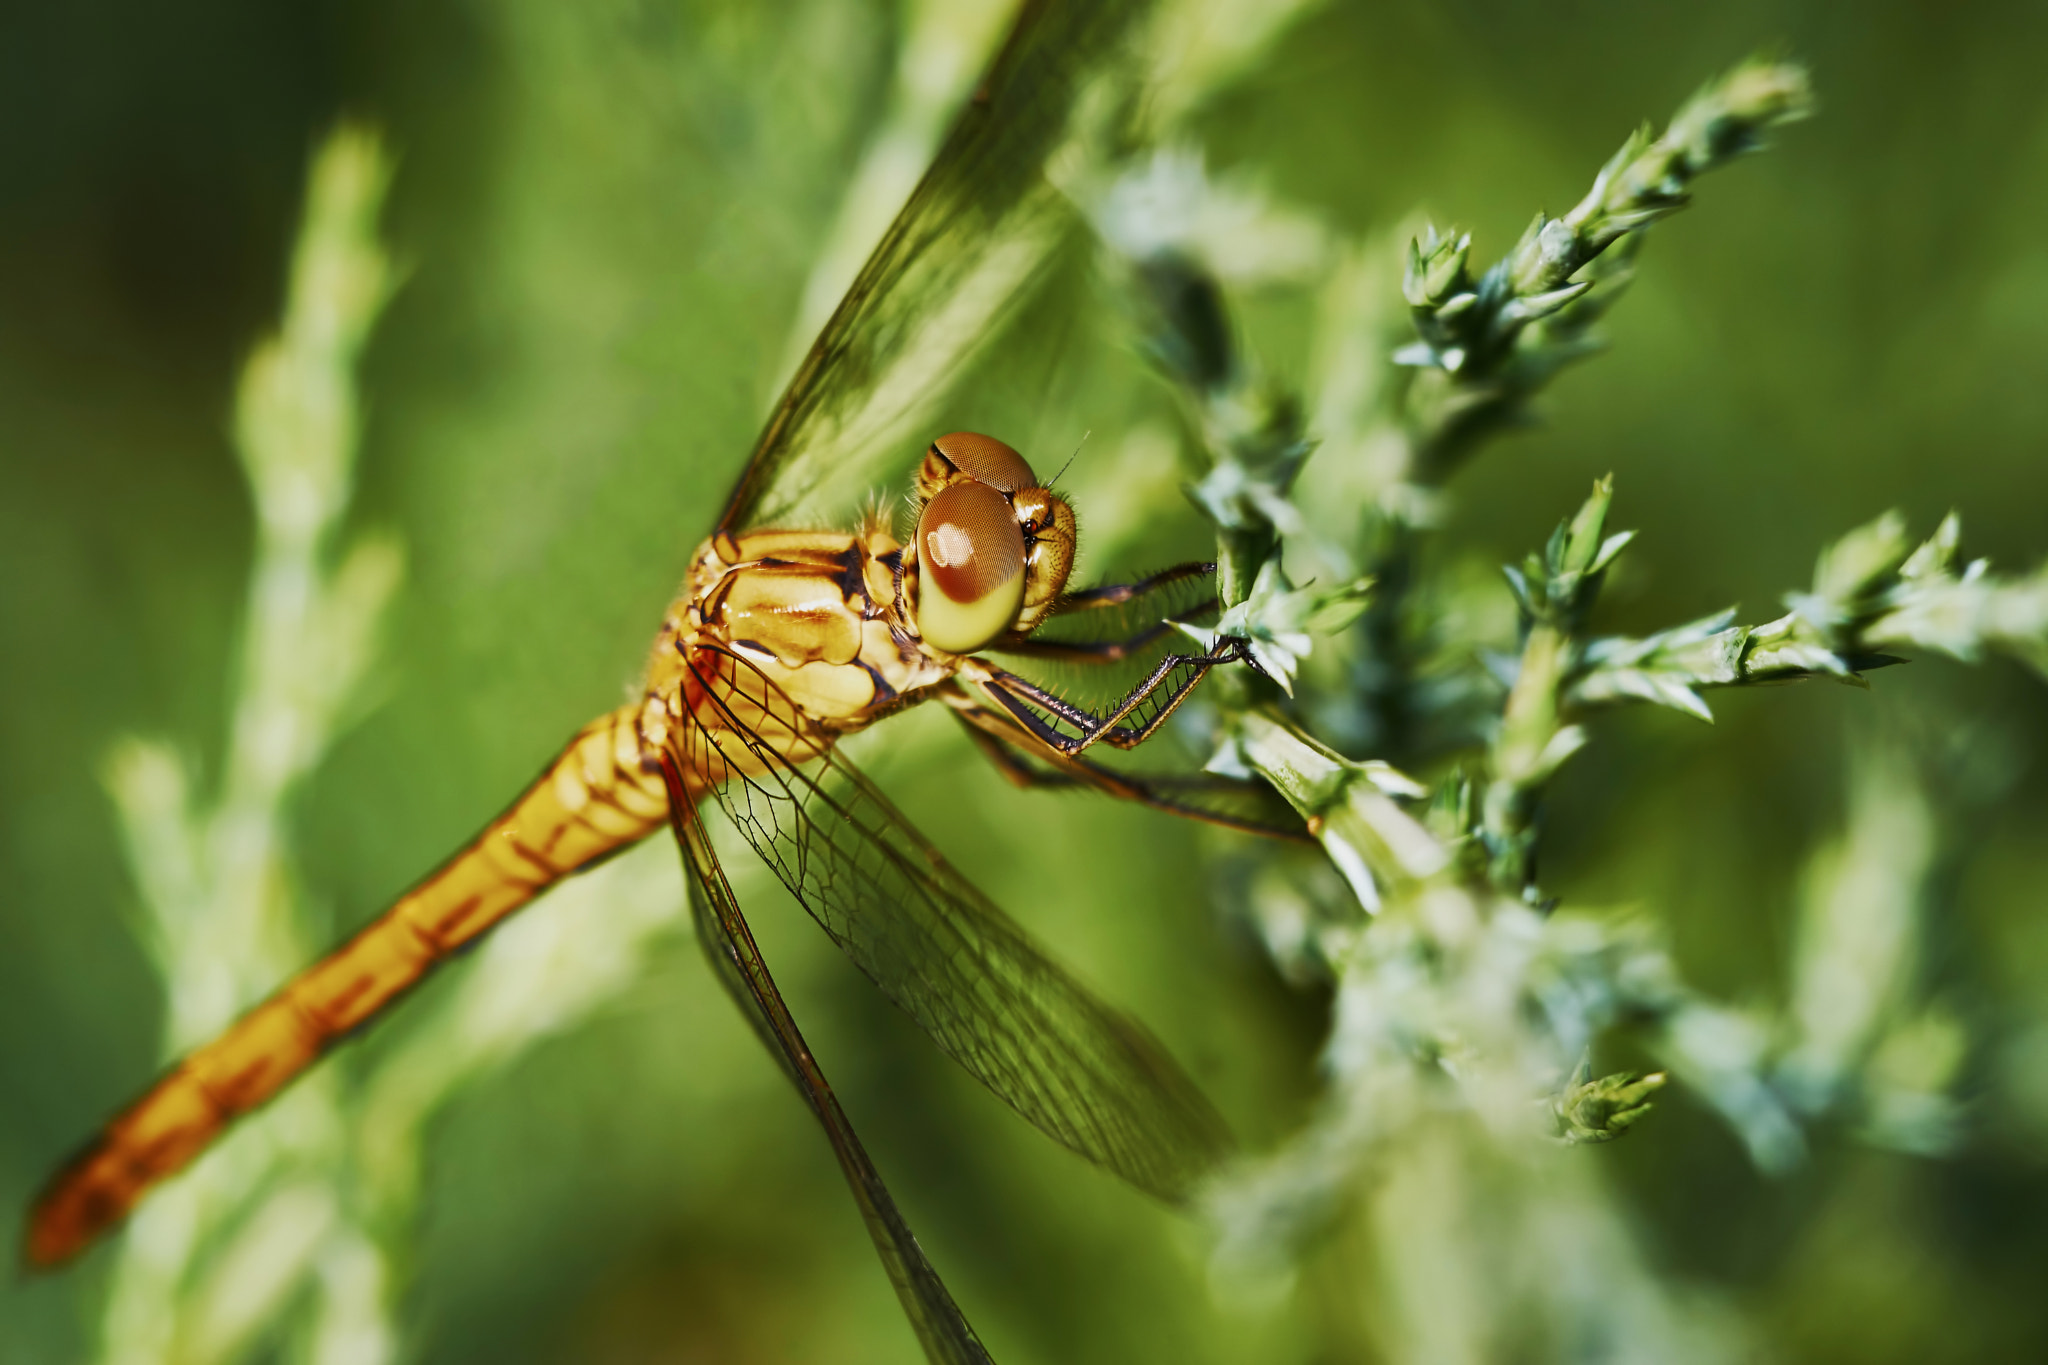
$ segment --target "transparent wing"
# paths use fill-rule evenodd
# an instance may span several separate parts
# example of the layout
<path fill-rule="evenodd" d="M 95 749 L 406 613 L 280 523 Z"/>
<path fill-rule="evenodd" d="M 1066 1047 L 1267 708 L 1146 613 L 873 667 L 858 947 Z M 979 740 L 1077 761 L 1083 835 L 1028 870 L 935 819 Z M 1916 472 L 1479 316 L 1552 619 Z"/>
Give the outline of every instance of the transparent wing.
<path fill-rule="evenodd" d="M 1071 1149 L 1162 1198 L 1177 1202 L 1228 1151 L 1229 1137 L 1219 1117 L 1175 1063 L 1141 1027 L 1108 1007 L 1039 950 L 1015 924 L 946 861 L 849 762 L 819 741 L 800 740 L 807 727 L 789 700 L 742 658 L 706 651 L 693 661 L 717 718 L 713 725 L 685 724 L 674 733 L 675 761 L 701 775 L 741 833 L 844 952 L 949 1054 L 1035 1125 Z"/>
<path fill-rule="evenodd" d="M 927 173 L 868 261 L 789 383 L 719 521 L 719 531 L 799 525 L 840 514 L 877 484 L 893 484 L 922 453 L 922 440 L 904 440 L 915 422 L 1079 229 L 1078 216 L 1046 179 L 1045 166 L 1073 134 L 1083 91 L 1129 62 L 1127 35 L 1149 0 L 1056 0 L 1026 3 L 987 77 L 953 127 Z"/>
<path fill-rule="evenodd" d="M 669 773 L 677 834 L 691 872 L 691 899 L 700 941 L 715 973 L 794 1084 L 826 1132 L 901 1303 L 930 1361 L 937 1365 L 994 1365 L 988 1354 L 915 1239 L 801 1035 L 761 957 L 708 838 L 699 813 L 683 795 L 680 774 Z"/>

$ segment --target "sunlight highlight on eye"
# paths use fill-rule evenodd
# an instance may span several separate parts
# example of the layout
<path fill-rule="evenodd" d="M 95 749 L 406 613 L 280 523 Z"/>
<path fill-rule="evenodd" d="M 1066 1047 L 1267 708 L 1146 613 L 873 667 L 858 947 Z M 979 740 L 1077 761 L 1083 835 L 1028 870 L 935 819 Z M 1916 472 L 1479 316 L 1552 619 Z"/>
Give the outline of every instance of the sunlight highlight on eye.
<path fill-rule="evenodd" d="M 954 523 L 947 522 L 928 532 L 925 538 L 927 551 L 933 563 L 940 567 L 965 566 L 973 555 L 972 539 L 966 530 Z"/>

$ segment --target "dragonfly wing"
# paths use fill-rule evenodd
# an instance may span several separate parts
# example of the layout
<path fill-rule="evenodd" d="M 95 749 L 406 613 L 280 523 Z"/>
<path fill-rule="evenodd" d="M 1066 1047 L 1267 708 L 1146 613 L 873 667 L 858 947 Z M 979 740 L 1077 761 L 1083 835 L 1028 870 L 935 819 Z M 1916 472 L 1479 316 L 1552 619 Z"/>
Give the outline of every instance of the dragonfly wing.
<path fill-rule="evenodd" d="M 922 445 L 902 438 L 1081 226 L 1076 212 L 1046 178 L 1045 166 L 1072 136 L 1082 92 L 1130 58 L 1129 34 L 1147 0 L 1032 0 L 1026 3 L 985 81 L 957 120 L 931 166 L 826 325 L 779 401 L 719 522 L 719 531 L 802 524 L 842 512 L 877 483 L 893 483 L 922 453 Z"/>
<path fill-rule="evenodd" d="M 897 1294 L 930 1361 L 937 1365 L 992 1365 L 991 1359 L 915 1239 L 808 1048 L 765 965 L 709 841 L 699 813 L 680 793 L 682 783 L 674 778 L 676 830 L 691 872 L 691 901 L 701 944 L 716 974 L 792 1081 L 826 1132 Z"/>
<path fill-rule="evenodd" d="M 1049 1136 L 1161 1198 L 1180 1202 L 1229 1149 L 1228 1130 L 1197 1089 L 1148 1032 L 1102 1002 L 1036 947 L 1020 928 L 945 860 L 850 762 L 822 744 L 793 760 L 761 739 L 736 712 L 742 706 L 770 730 L 801 729 L 790 701 L 736 656 L 709 699 L 724 710 L 716 728 L 693 722 L 677 729 L 677 761 L 700 774 L 736 774 L 714 789 L 716 799 L 750 844 L 847 955 L 946 1052 Z"/>

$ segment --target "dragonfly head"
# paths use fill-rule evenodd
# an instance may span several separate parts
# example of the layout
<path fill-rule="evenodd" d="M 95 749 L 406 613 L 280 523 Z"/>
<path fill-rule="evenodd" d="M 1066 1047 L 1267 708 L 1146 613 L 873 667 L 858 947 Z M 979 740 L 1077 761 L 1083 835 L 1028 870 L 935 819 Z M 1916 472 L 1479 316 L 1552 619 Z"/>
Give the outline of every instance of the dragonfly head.
<path fill-rule="evenodd" d="M 1009 445 L 977 433 L 952 433 L 933 442 L 916 478 L 920 505 L 916 532 L 907 558 L 918 572 L 906 577 L 919 631 L 930 645 L 951 653 L 972 653 L 1003 637 L 1028 635 L 1057 600 L 1072 569 L 1077 526 L 1071 505 L 1041 485 L 1027 462 Z"/>

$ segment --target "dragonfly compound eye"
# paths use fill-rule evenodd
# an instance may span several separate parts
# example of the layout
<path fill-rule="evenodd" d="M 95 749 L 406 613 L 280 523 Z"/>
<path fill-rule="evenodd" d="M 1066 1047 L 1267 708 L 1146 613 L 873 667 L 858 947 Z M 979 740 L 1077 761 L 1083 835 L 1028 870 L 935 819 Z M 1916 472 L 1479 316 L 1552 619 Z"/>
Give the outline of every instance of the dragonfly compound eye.
<path fill-rule="evenodd" d="M 919 569 L 918 629 L 930 645 L 951 653 L 969 653 L 980 649 L 1012 627 L 1022 605 L 1025 585 L 1023 537 L 1008 499 L 986 484 L 964 480 L 941 490 L 926 503 L 919 519 L 916 545 Z"/>
<path fill-rule="evenodd" d="M 975 480 L 1007 493 L 1035 486 L 1038 480 L 1026 460 L 1012 447 L 992 437 L 973 432 L 956 432 L 937 438 L 932 448 L 957 470 Z"/>

